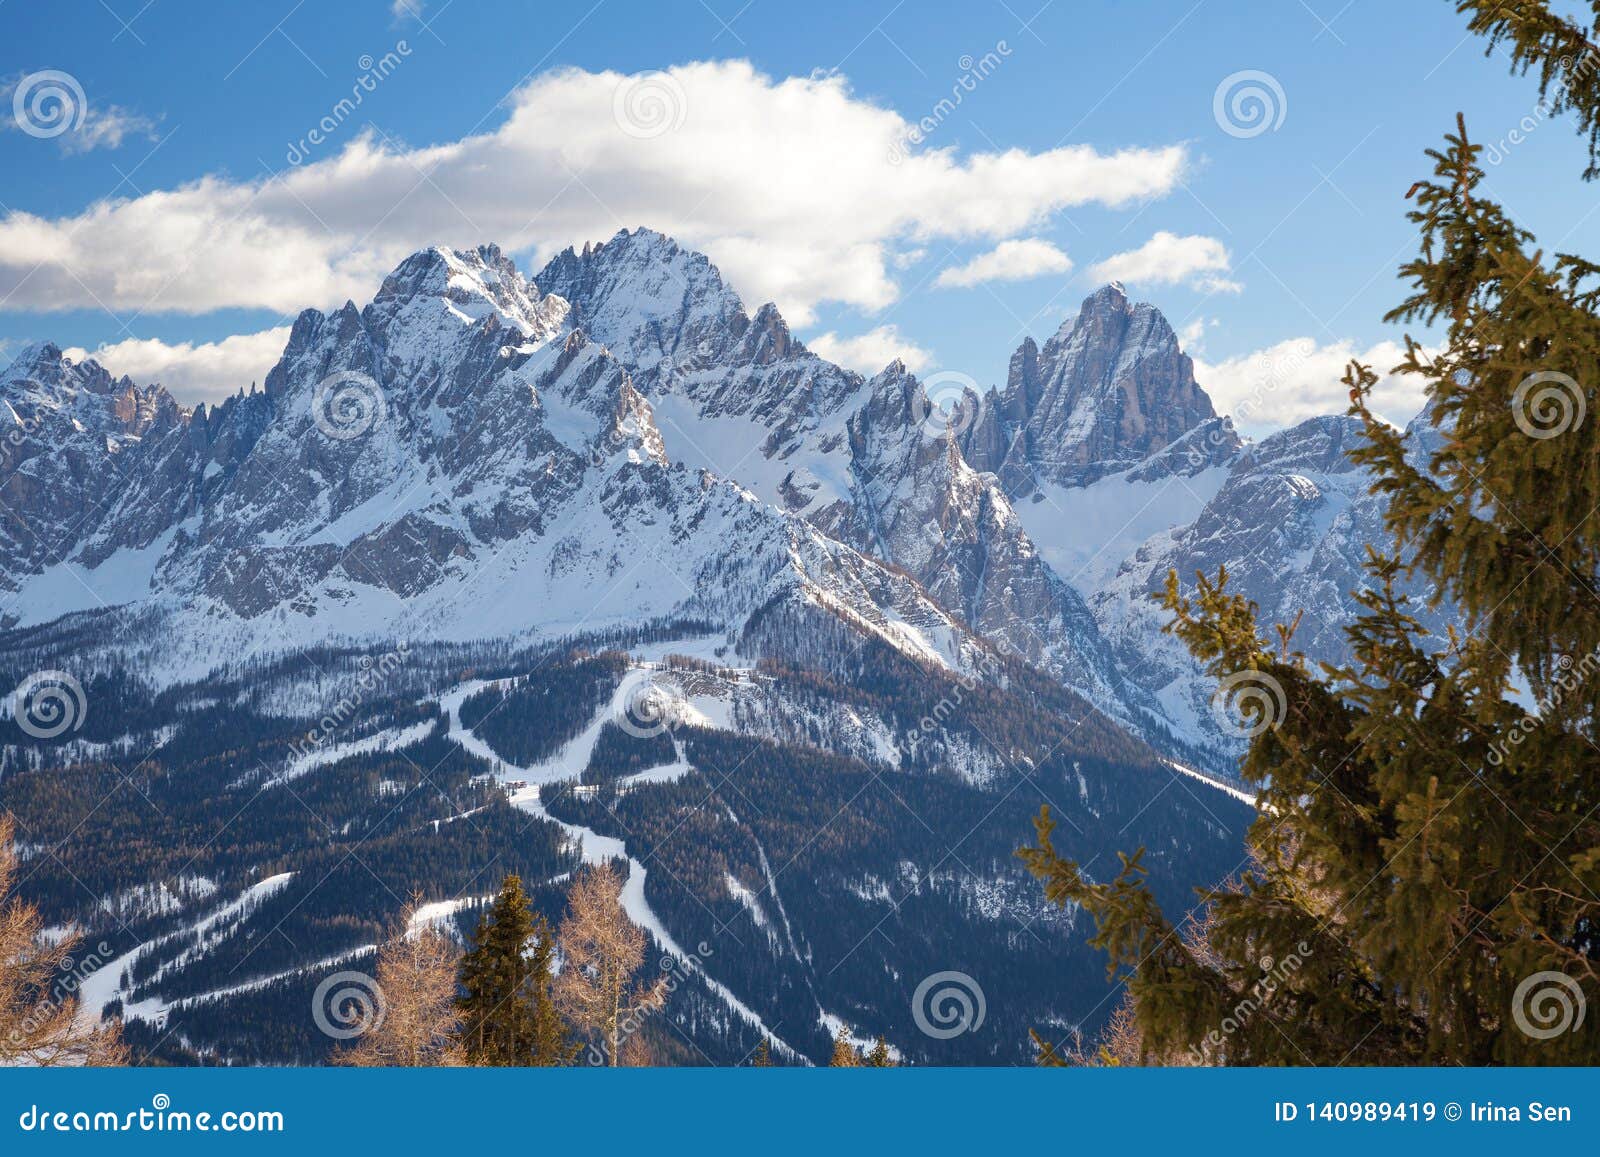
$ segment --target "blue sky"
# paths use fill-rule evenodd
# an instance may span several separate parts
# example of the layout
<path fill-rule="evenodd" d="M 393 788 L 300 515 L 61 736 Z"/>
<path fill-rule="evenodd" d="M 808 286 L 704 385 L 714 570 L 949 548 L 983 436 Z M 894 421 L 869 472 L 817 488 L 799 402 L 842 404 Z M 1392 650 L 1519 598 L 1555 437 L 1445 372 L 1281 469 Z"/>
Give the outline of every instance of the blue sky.
<path fill-rule="evenodd" d="M 1537 110 L 1534 87 L 1470 40 L 1448 0 L 1151 0 L 787 3 L 770 0 L 582 0 L 562 6 L 467 1 L 189 4 L 169 0 L 26 4 L 0 4 L 0 340 L 102 349 L 112 369 L 165 380 L 186 400 L 223 395 L 265 372 L 297 308 L 365 301 L 400 254 L 433 243 L 501 242 L 533 273 L 552 250 L 644 223 L 711 253 L 752 306 L 774 297 L 805 340 L 866 370 L 898 351 L 922 371 L 955 370 L 992 383 L 1024 333 L 1047 337 L 1102 278 L 1120 273 L 1134 296 L 1159 304 L 1198 360 L 1202 384 L 1257 431 L 1341 406 L 1336 367 L 1350 352 L 1389 356 L 1400 333 L 1380 318 L 1401 294 L 1394 270 L 1414 249 L 1403 196 L 1459 109 L 1478 139 L 1497 143 Z M 1548 247 L 1595 253 L 1600 216 L 1570 124 L 1542 123 L 1491 166 L 1488 187 Z M 1267 123 L 1228 110 L 1241 86 L 1265 94 Z M 69 128 L 51 136 L 60 107 L 40 95 L 53 84 L 66 95 Z M 1404 418 L 1414 392 L 1396 385 L 1386 403 Z"/>

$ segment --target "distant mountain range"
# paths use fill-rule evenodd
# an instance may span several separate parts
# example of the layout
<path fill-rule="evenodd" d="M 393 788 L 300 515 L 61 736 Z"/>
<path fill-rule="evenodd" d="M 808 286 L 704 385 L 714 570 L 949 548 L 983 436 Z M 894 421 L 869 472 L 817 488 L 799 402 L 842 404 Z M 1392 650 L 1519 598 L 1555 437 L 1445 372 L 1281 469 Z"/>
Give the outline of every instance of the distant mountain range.
<path fill-rule="evenodd" d="M 504 871 L 521 871 L 537 904 L 559 916 L 561 882 L 582 860 L 628 859 L 627 908 L 665 954 L 699 957 L 650 1041 L 659 1058 L 732 1064 L 770 1035 L 780 1058 L 824 1060 L 839 1025 L 926 1062 L 1025 1063 L 1029 1030 L 1093 1029 L 1115 1003 L 1075 912 L 1051 910 L 1013 856 L 1041 802 L 1058 812 L 1062 847 L 1095 875 L 1141 845 L 1162 903 L 1175 908 L 1240 866 L 1248 809 L 1229 786 L 1241 742 L 1149 596 L 1169 573 L 1227 568 L 1269 622 L 1304 615 L 1296 640 L 1313 658 L 1340 661 L 1366 543 L 1384 541 L 1378 505 L 1347 455 L 1360 429 L 1347 417 L 1320 417 L 1252 444 L 1217 414 L 1162 313 L 1107 285 L 1041 345 L 1027 339 L 991 389 L 946 373 L 921 381 L 897 361 L 868 379 L 807 351 L 772 304 L 750 313 L 705 257 L 644 228 L 556 257 L 531 280 L 494 246 L 414 253 L 387 277 L 368 306 L 301 313 L 264 389 L 187 411 L 166 393 L 38 344 L 0 374 L 0 676 L 17 685 L 40 673 L 76 686 L 70 726 L 26 729 L 22 695 L 0 753 L 0 804 L 23 820 L 31 893 L 53 919 L 104 935 L 115 960 L 90 979 L 85 1015 L 123 1013 L 137 1042 L 169 1061 L 319 1061 L 329 1047 L 308 1012 L 319 978 L 362 962 L 411 891 L 462 928 Z M 921 980 L 955 970 L 988 989 L 988 1028 L 955 1038 L 927 1034 L 909 1003 Z"/>
<path fill-rule="evenodd" d="M 1351 419 L 1321 417 L 1248 446 L 1215 411 L 1161 312 L 1109 284 L 1041 346 L 1024 340 L 1003 387 L 930 395 L 899 361 L 868 380 L 809 352 L 770 303 L 751 315 L 705 257 L 645 228 L 558 256 L 530 281 L 496 248 L 419 251 L 395 269 L 365 308 L 302 312 L 264 390 L 186 411 L 159 386 L 114 379 L 93 360 L 74 365 L 50 344 L 26 348 L 0 376 L 0 397 L 11 425 L 0 490 L 0 622 L 23 643 L 47 628 L 78 662 L 131 663 L 160 682 L 182 681 L 289 648 L 382 640 L 536 639 L 676 616 L 703 618 L 736 642 L 754 638 L 764 618 L 823 618 L 961 672 L 985 644 L 1037 666 L 1143 737 L 1225 771 L 1238 747 L 1208 711 L 1209 692 L 1144 598 L 1174 566 L 1183 575 L 1224 564 L 1270 619 L 1306 611 L 1305 641 L 1316 658 L 1337 658 L 1365 543 L 1383 540 L 1376 507 L 1344 453 L 1360 434 Z"/>

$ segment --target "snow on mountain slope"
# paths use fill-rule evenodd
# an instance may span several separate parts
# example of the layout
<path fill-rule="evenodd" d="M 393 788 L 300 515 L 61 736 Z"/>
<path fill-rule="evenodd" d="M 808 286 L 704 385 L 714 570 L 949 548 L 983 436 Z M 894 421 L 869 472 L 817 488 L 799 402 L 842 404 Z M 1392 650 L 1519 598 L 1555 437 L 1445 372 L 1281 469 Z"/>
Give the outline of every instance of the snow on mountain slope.
<path fill-rule="evenodd" d="M 862 377 L 818 357 L 793 338 L 774 305 L 763 305 L 753 319 L 710 261 L 649 229 L 622 232 L 607 243 L 557 255 L 538 276 L 539 285 L 571 302 L 575 322 L 620 359 L 651 402 L 674 458 L 738 481 L 764 500 L 807 517 L 849 501 L 852 482 L 844 424 L 866 393 Z"/>
<path fill-rule="evenodd" d="M 140 387 L 127 378 L 115 379 L 94 361 L 76 365 L 52 344 L 28 346 L 0 373 L 0 420 L 6 427 L 0 446 L 0 590 L 15 591 L 20 576 L 79 549 L 91 536 L 107 510 L 135 493 L 144 511 L 138 526 L 125 529 L 121 541 L 132 547 L 147 547 L 170 522 L 173 508 L 183 503 L 183 470 L 177 480 L 163 466 L 183 437 L 186 414 L 161 387 Z"/>
<path fill-rule="evenodd" d="M 630 920 L 649 934 L 661 952 L 681 968 L 699 975 L 735 1014 L 759 1031 L 786 1059 L 801 1060 L 800 1055 L 762 1021 L 761 1017 L 709 973 L 701 958 L 681 948 L 648 901 L 646 893 L 647 868 L 630 853 L 624 840 L 605 836 L 589 828 L 555 819 L 543 806 L 541 792 L 546 788 L 576 780 L 590 761 L 603 725 L 626 717 L 630 708 L 630 697 L 649 676 L 648 670 L 634 669 L 625 676 L 589 725 L 550 759 L 535 767 L 518 767 L 501 758 L 491 746 L 463 725 L 459 714 L 462 702 L 487 684 L 473 683 L 450 690 L 439 701 L 448 721 L 450 735 L 470 751 L 490 761 L 500 782 L 522 784 L 510 795 L 511 803 L 534 817 L 559 824 L 566 836 L 581 849 L 583 861 L 593 865 L 621 859 L 627 864 L 627 876 L 618 901 Z"/>
<path fill-rule="evenodd" d="M 526 282 L 491 246 L 465 253 L 430 249 L 403 262 L 367 308 L 301 314 L 260 398 L 241 399 L 237 408 L 268 411 L 250 438 L 233 438 L 223 467 L 198 435 L 185 440 L 195 481 L 182 506 L 158 510 L 159 544 L 117 549 L 93 561 L 69 552 L 51 567 L 12 569 L 16 591 L 5 607 L 13 626 L 33 628 L 67 612 L 116 621 L 119 630 L 95 633 L 92 647 L 132 655 L 155 678 L 181 678 L 285 648 L 386 639 L 535 638 L 669 617 L 694 617 L 735 633 L 784 602 L 797 622 L 821 613 L 928 660 L 961 666 L 976 645 L 963 628 L 913 581 L 763 502 L 732 481 L 670 465 L 650 407 L 618 359 L 566 323 L 570 307 Z M 134 453 L 154 421 L 117 423 L 107 376 L 97 366 L 73 367 L 56 356 L 45 367 L 69 384 L 54 391 L 56 409 L 90 407 L 110 453 Z M 29 362 L 6 379 L 26 386 L 39 374 Z M 100 524 L 101 540 L 128 540 L 116 525 Z M 96 386 L 89 403 L 78 401 L 77 377 Z M 83 471 L 63 465 L 80 490 Z"/>
<path fill-rule="evenodd" d="M 1346 662 L 1351 658 L 1344 629 L 1359 610 L 1351 594 L 1367 584 L 1363 567 L 1368 543 L 1387 548 L 1391 541 L 1382 521 L 1383 499 L 1369 493 L 1371 477 L 1347 457 L 1363 436 L 1359 422 L 1346 416 L 1311 419 L 1246 448 L 1228 471 L 1227 479 L 1191 521 L 1154 534 L 1128 557 L 1090 601 L 1096 617 L 1130 676 L 1155 699 L 1183 737 L 1211 752 L 1213 766 L 1228 767 L 1244 747 L 1211 709 L 1216 680 L 1206 675 L 1179 642 L 1161 631 L 1169 616 L 1150 599 L 1174 569 L 1186 584 L 1200 571 L 1212 577 L 1226 565 L 1232 589 L 1257 603 L 1262 631 L 1300 620 L 1293 644 L 1313 661 Z M 1414 454 L 1424 459 L 1431 432 L 1421 417 L 1409 429 Z M 1426 625 L 1441 626 L 1449 611 L 1428 611 L 1419 586 L 1414 610 Z"/>
<path fill-rule="evenodd" d="M 642 228 L 555 258 L 531 281 L 496 248 L 422 250 L 398 265 L 366 307 L 302 313 L 264 389 L 187 413 L 164 393 L 34 346 L 0 374 L 0 399 L 14 426 L 0 472 L 0 619 L 15 645 L 134 661 L 158 679 L 180 679 L 294 647 L 385 640 L 530 640 L 670 618 L 708 622 L 744 651 L 819 660 L 866 632 L 926 661 L 967 669 L 984 642 L 1028 660 L 1146 736 L 1219 744 L 1196 674 L 1145 597 L 1174 565 L 1184 576 L 1225 563 L 1270 619 L 1306 611 L 1301 638 L 1313 655 L 1338 657 L 1365 542 L 1384 542 L 1378 507 L 1345 457 L 1358 432 L 1345 419 L 1320 419 L 1248 448 L 1213 408 L 1161 312 L 1107 285 L 1040 347 L 1029 339 L 1014 353 L 1005 387 L 966 395 L 954 422 L 940 420 L 923 384 L 896 362 L 869 380 L 810 353 L 769 304 L 750 314 L 706 258 Z"/>
<path fill-rule="evenodd" d="M 1174 476 L 1149 481 L 1130 478 L 1126 472 L 1107 476 L 1083 486 L 1070 487 L 1044 480 L 1031 495 L 1015 504 L 1030 537 L 1053 570 L 1089 599 L 1113 577 L 1124 559 L 1151 536 L 1194 520 L 1222 487 L 1229 473 L 1224 466 L 1212 466 L 1190 477 Z"/>
<path fill-rule="evenodd" d="M 792 337 L 774 306 L 765 305 L 751 318 L 711 264 L 648 229 L 620 233 L 606 244 L 559 254 L 537 278 L 539 285 L 571 302 L 577 321 L 622 359 L 651 401 L 670 454 L 740 481 L 764 500 L 803 517 L 833 538 L 904 569 L 987 640 L 1044 667 L 1113 715 L 1130 715 L 1107 649 L 1082 598 L 1043 562 L 994 477 L 975 471 L 964 458 L 958 424 L 941 423 L 922 384 L 897 361 L 869 381 L 817 357 Z"/>

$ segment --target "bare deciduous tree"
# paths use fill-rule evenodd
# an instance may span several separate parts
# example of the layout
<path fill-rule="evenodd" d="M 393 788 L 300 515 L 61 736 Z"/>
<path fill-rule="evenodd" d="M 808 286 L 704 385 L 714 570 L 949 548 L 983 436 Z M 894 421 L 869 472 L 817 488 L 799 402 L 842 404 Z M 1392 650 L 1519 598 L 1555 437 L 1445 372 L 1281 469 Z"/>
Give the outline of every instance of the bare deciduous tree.
<path fill-rule="evenodd" d="M 365 1067 L 459 1066 L 465 1063 L 464 1052 L 455 1035 L 458 1019 L 455 1001 L 460 950 L 454 941 L 430 922 L 416 920 L 422 898 L 414 895 L 392 936 L 379 949 L 375 980 L 383 1003 L 383 1017 L 377 1026 L 362 1036 L 353 1048 L 335 1052 L 336 1063 Z"/>
<path fill-rule="evenodd" d="M 624 1033 L 624 1024 L 665 1003 L 666 978 L 659 978 L 648 984 L 633 985 L 633 977 L 644 961 L 646 933 L 628 919 L 620 904 L 623 880 L 609 862 L 580 873 L 569 892 L 569 907 L 558 934 L 564 962 L 556 987 L 557 1000 L 568 1017 L 585 1032 L 599 1038 L 610 1066 L 648 1064 L 648 1055 L 636 1033 Z"/>
<path fill-rule="evenodd" d="M 15 822 L 7 815 L 0 817 L 0 1065 L 40 1067 L 127 1064 L 128 1056 L 117 1025 L 80 1024 L 76 985 L 79 978 L 71 974 L 71 960 L 81 937 L 73 933 L 50 942 L 43 934 L 44 923 L 37 908 L 14 895 L 19 858 L 14 844 Z"/>

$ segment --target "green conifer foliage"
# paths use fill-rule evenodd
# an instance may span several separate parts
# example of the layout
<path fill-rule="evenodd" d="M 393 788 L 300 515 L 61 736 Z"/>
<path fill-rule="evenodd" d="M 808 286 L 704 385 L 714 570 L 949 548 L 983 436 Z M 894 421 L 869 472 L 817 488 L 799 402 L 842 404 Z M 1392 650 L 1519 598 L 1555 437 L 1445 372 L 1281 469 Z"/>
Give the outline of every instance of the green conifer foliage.
<path fill-rule="evenodd" d="M 1489 39 L 1485 54 L 1509 53 L 1514 71 L 1537 74 L 1542 112 L 1552 116 L 1571 111 L 1575 117 L 1580 131 L 1588 137 L 1590 163 L 1583 176 L 1591 180 L 1600 175 L 1600 86 L 1596 82 L 1600 77 L 1600 37 L 1571 20 L 1552 11 L 1549 0 L 1459 0 L 1457 10 L 1469 17 L 1469 30 Z"/>
<path fill-rule="evenodd" d="M 1172 574 L 1160 599 L 1173 616 L 1170 628 L 1216 676 L 1253 736 L 1240 773 L 1256 789 L 1261 813 L 1247 836 L 1251 861 L 1241 879 L 1203 895 L 1203 933 L 1168 920 L 1144 885 L 1140 855 L 1126 856 L 1119 874 L 1097 883 L 1053 850 L 1048 808 L 1037 821 L 1038 842 L 1020 853 L 1054 902 L 1081 904 L 1097 921 L 1094 941 L 1126 977 L 1142 1055 L 1211 1064 L 1593 1064 L 1599 1062 L 1600 920 L 1600 590 L 1600 267 L 1573 255 L 1542 253 L 1483 191 L 1480 151 L 1459 119 L 1427 178 L 1411 190 L 1421 252 L 1401 270 L 1413 292 L 1390 317 L 1446 325 L 1443 348 L 1434 354 L 1411 342 L 1400 370 L 1425 383 L 1436 450 L 1424 456 L 1368 409 L 1373 369 L 1353 364 L 1345 382 L 1368 439 L 1353 456 L 1375 474 L 1394 542 L 1372 545 L 1348 669 L 1314 668 L 1294 649 L 1292 625 L 1264 640 L 1252 604 L 1228 590 L 1226 570 L 1186 591 Z M 1545 4 L 1470 4 L 1473 30 L 1510 41 L 1518 64 L 1552 85 L 1552 53 L 1592 49 L 1585 33 L 1550 17 Z M 1460 619 L 1444 639 L 1424 632 L 1395 580 L 1411 568 Z M 1598 89 L 1563 96 L 1593 145 Z"/>
<path fill-rule="evenodd" d="M 571 1064 L 580 1048 L 555 1002 L 554 987 L 556 948 L 556 934 L 542 914 L 535 920 L 533 929 L 534 947 L 527 992 L 531 1030 L 531 1046 L 528 1064 L 542 1068 Z"/>
<path fill-rule="evenodd" d="M 463 992 L 457 1002 L 461 1017 L 461 1038 L 469 1064 L 501 1066 L 545 1066 L 569 1063 L 574 1053 L 566 1026 L 556 1010 L 551 991 L 555 940 L 543 918 L 535 921 L 518 875 L 507 876 L 489 912 L 479 923 L 472 945 L 462 959 L 460 979 Z"/>

